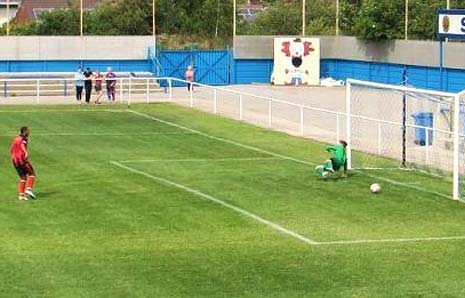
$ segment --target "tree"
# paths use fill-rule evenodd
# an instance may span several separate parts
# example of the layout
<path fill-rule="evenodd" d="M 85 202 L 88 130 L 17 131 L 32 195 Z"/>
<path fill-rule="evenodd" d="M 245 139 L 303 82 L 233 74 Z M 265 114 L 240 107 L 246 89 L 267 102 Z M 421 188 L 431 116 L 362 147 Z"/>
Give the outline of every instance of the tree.
<path fill-rule="evenodd" d="M 404 0 L 364 0 L 356 17 L 354 23 L 354 32 L 360 39 L 376 41 L 381 40 L 387 40 L 403 38 L 404 32 L 404 19 L 405 17 Z"/>

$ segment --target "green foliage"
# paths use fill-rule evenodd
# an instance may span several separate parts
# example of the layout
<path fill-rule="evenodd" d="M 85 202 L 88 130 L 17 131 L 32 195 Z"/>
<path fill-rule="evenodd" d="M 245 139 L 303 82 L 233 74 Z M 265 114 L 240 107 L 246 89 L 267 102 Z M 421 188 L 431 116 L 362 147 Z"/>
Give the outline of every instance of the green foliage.
<path fill-rule="evenodd" d="M 359 37 L 363 39 L 376 41 L 379 40 L 403 38 L 404 32 L 404 0 L 364 0 L 359 11 L 354 24 L 354 33 Z"/>
<path fill-rule="evenodd" d="M 164 35 L 160 42 L 179 47 L 190 47 L 193 41 L 206 46 L 224 46 L 231 42 L 232 32 L 233 0 L 157 0 L 156 30 L 159 35 Z M 404 38 L 405 0 L 339 0 L 340 6 L 339 28 L 342 34 L 353 35 L 366 40 L 378 40 Z M 109 0 L 103 2 L 84 15 L 84 34 L 89 35 L 152 35 L 152 0 Z M 264 2 L 267 8 L 252 21 L 245 21 L 239 17 L 237 30 L 238 34 L 255 35 L 300 35 L 302 30 L 302 0 L 269 0 Z M 70 1 L 70 9 L 59 9 L 42 14 L 38 21 L 22 26 L 11 24 L 10 29 L 12 35 L 79 35 L 79 14 L 77 1 Z M 409 37 L 413 39 L 434 39 L 437 31 L 437 9 L 446 6 L 446 0 L 410 0 L 409 15 Z M 335 33 L 336 15 L 336 0 L 307 0 L 306 35 L 331 35 Z M 451 8 L 465 8 L 465 0 L 451 0 Z M 0 27 L 0 34 L 6 34 L 6 25 Z M 238 6 L 247 4 L 247 0 L 238 0 Z"/>

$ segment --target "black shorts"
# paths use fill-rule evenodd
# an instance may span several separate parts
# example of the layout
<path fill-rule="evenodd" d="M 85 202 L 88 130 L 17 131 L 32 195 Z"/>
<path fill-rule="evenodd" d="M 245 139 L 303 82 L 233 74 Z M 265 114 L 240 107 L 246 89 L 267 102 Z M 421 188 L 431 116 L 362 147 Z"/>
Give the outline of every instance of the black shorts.
<path fill-rule="evenodd" d="M 95 91 L 98 92 L 102 91 L 102 86 L 101 85 L 99 86 L 100 85 L 95 85 Z"/>
<path fill-rule="evenodd" d="M 29 162 L 27 162 L 23 164 L 17 164 L 13 163 L 14 166 L 20 178 L 22 178 L 25 176 L 35 176 L 35 172 L 33 167 L 32 166 Z"/>
<path fill-rule="evenodd" d="M 332 158 L 331 159 L 331 160 L 334 172 L 335 171 L 339 171 L 339 169 L 340 169 L 342 165 L 339 163 L 338 163 L 336 159 Z"/>

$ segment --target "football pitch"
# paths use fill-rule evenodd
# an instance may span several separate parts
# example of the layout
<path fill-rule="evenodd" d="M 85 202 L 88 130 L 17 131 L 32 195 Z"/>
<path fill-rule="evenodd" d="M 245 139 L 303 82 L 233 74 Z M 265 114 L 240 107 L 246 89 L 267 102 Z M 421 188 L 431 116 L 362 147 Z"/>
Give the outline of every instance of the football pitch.
<path fill-rule="evenodd" d="M 465 297 L 465 204 L 450 200 L 451 181 L 415 172 L 389 171 L 352 172 L 347 179 L 330 178 L 324 181 L 314 175 L 314 167 L 329 157 L 323 150 L 324 144 L 253 126 L 190 109 L 168 104 L 135 105 L 130 109 L 119 106 L 30 106 L 2 107 L 0 117 L 0 297 L 332 297 Z M 19 126 L 31 126 L 30 155 L 38 175 L 37 190 L 38 201 L 19 202 L 16 198 L 16 174 L 9 159 L 8 147 Z M 368 188 L 374 181 L 383 184 L 382 194 L 372 195 Z"/>

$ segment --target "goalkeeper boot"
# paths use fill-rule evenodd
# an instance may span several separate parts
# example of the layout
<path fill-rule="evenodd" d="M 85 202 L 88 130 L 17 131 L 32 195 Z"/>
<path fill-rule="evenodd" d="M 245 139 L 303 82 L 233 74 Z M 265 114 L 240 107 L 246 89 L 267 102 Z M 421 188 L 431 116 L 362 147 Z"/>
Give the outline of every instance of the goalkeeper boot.
<path fill-rule="evenodd" d="M 323 166 L 325 171 L 327 171 L 333 173 L 335 172 L 333 168 L 333 165 L 331 160 L 327 160 L 324 164 Z"/>

